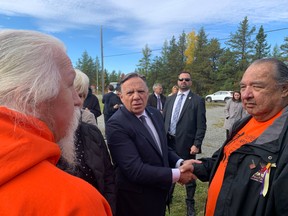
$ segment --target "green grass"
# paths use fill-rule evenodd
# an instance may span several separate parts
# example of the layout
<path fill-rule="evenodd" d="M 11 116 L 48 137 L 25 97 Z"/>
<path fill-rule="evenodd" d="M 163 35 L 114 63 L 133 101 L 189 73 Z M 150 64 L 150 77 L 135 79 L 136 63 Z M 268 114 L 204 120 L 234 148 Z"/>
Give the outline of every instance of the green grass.
<path fill-rule="evenodd" d="M 170 215 L 167 209 L 166 214 L 166 216 L 185 216 L 186 214 L 186 202 L 185 204 L 186 193 L 185 186 L 181 186 L 180 184 L 176 184 L 173 196 L 173 201 L 171 206 L 170 207 Z M 204 183 L 198 180 L 197 179 L 197 184 L 196 191 L 194 199 L 195 199 L 195 205 L 196 215 L 199 216 L 203 216 L 204 214 L 205 203 L 206 201 L 208 183 Z"/>

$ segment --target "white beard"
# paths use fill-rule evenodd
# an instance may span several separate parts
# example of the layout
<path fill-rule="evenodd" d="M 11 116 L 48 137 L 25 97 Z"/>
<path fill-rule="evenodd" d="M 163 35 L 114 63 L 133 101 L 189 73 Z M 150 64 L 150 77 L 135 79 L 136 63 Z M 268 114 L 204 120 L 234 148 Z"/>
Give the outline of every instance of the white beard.
<path fill-rule="evenodd" d="M 74 169 L 77 163 L 76 159 L 75 144 L 75 133 L 77 129 L 78 126 L 81 113 L 79 108 L 75 108 L 74 111 L 72 119 L 67 129 L 65 137 L 62 138 L 58 143 L 58 144 L 60 147 L 62 152 L 61 157 L 66 162 L 69 167 L 69 169 Z"/>

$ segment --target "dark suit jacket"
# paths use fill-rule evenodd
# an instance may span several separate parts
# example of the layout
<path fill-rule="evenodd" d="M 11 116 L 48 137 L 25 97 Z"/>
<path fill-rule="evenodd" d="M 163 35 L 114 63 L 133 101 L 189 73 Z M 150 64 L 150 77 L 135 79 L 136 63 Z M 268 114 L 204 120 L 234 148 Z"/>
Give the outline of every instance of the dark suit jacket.
<path fill-rule="evenodd" d="M 147 105 L 147 106 L 151 106 L 157 108 L 157 98 L 154 93 L 152 94 L 150 94 L 148 98 Z M 160 97 L 162 105 L 162 109 L 163 109 L 165 104 L 166 98 L 162 93 L 160 96 Z"/>
<path fill-rule="evenodd" d="M 164 216 L 166 200 L 169 189 L 172 184 L 172 176 L 171 167 L 175 167 L 176 162 L 180 159 L 172 149 L 168 148 L 164 126 L 163 118 L 160 112 L 154 108 L 150 107 L 145 108 L 147 113 L 151 119 L 158 133 L 161 143 L 162 151 L 162 155 L 153 139 L 146 128 L 138 118 L 123 106 L 109 119 L 106 125 L 106 131 L 107 141 L 113 161 L 116 167 L 116 182 L 118 187 L 117 208 L 117 216 L 127 216 L 131 215 L 144 216 Z"/>
<path fill-rule="evenodd" d="M 88 108 L 94 115 L 97 123 L 97 117 L 98 117 L 102 114 L 101 111 L 98 98 L 92 93 L 92 89 L 90 87 L 88 93 L 88 94 L 84 102 L 83 106 L 84 110 L 86 108 Z"/>
<path fill-rule="evenodd" d="M 200 154 L 202 142 L 204 138 L 206 130 L 206 112 L 205 103 L 204 99 L 197 95 L 189 91 L 178 121 L 176 127 L 176 132 L 175 136 L 176 144 L 175 146 L 171 146 L 176 152 L 179 155 L 184 159 L 194 158 L 194 156 L 190 154 L 190 148 L 194 145 L 199 148 Z M 167 134 L 170 126 L 170 122 L 172 114 L 173 105 L 177 96 L 177 93 L 167 98 L 163 112 L 164 119 L 165 123 L 165 130 Z"/>

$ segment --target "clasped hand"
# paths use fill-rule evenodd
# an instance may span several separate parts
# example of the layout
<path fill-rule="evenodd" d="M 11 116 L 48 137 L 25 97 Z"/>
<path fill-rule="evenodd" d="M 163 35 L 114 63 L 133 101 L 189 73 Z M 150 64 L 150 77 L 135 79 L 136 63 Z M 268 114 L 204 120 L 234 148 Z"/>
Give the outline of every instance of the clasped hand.
<path fill-rule="evenodd" d="M 194 173 L 193 174 L 194 168 L 193 164 L 197 163 L 198 164 L 202 163 L 201 161 L 192 159 L 190 160 L 185 160 L 183 163 L 183 165 L 179 167 L 180 171 L 180 177 L 178 181 L 178 183 L 183 184 L 181 185 L 186 184 L 190 182 L 195 179 L 196 181 L 197 177 Z"/>

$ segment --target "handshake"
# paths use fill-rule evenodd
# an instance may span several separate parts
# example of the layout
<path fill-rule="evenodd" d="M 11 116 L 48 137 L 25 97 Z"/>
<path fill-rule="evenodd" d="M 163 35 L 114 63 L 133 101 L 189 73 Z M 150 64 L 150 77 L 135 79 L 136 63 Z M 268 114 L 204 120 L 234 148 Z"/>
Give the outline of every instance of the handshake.
<path fill-rule="evenodd" d="M 187 160 L 183 161 L 183 164 L 179 167 L 180 171 L 180 177 L 178 181 L 181 185 L 187 184 L 188 183 L 195 179 L 196 181 L 197 177 L 194 173 L 193 174 L 194 168 L 193 164 L 198 163 L 196 164 L 201 164 L 202 162 L 198 160 L 190 159 L 192 160 Z"/>

